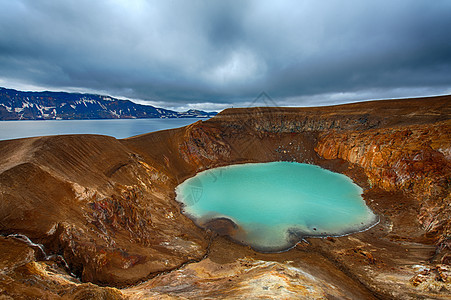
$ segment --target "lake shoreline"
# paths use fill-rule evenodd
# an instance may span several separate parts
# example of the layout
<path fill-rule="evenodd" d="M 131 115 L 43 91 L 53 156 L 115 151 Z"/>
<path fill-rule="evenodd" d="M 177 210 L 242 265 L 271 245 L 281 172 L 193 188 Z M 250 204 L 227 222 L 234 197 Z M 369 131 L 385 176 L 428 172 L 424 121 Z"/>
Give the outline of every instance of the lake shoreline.
<path fill-rule="evenodd" d="M 270 162 L 266 163 L 240 164 L 214 168 L 196 174 L 176 187 L 176 201 L 182 204 L 182 212 L 190 218 L 200 227 L 213 229 L 212 221 L 228 219 L 235 228 L 225 229 L 223 224 L 218 230 L 229 232 L 232 239 L 261 252 L 281 252 L 291 248 L 300 241 L 308 237 L 344 236 L 370 228 L 376 224 L 379 218 L 366 206 L 361 194 L 363 190 L 348 177 L 317 166 L 292 162 Z M 280 245 L 267 245 L 263 240 L 258 243 L 255 236 L 262 236 L 272 243 L 280 239 Z M 278 210 L 280 206 L 289 206 L 290 210 L 285 212 Z M 335 223 L 329 224 L 331 218 L 322 216 L 332 214 Z M 260 195 L 260 190 L 271 189 Z M 276 205 L 273 199 L 280 195 Z M 274 223 L 280 217 L 282 224 Z M 272 218 L 266 220 L 268 212 Z M 259 215 L 266 219 L 258 220 Z M 233 192 L 238 189 L 239 195 Z M 305 224 L 316 224 L 305 227 Z M 294 213 L 296 217 L 289 217 Z"/>

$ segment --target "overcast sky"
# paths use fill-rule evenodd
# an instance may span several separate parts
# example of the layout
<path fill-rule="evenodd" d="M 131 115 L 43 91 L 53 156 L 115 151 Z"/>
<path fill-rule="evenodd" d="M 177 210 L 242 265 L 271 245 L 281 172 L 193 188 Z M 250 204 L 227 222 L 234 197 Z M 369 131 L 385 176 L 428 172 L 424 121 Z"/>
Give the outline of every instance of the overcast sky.
<path fill-rule="evenodd" d="M 190 108 L 218 110 L 231 106 L 248 106 L 262 90 L 267 92 L 278 105 L 304 106 L 333 104 L 361 100 L 451 94 L 451 0 L 380 0 L 376 1 L 356 0 L 265 1 L 163 0 L 0 0 L 0 86 L 25 90 L 75 91 L 100 93 L 179 110 Z"/>

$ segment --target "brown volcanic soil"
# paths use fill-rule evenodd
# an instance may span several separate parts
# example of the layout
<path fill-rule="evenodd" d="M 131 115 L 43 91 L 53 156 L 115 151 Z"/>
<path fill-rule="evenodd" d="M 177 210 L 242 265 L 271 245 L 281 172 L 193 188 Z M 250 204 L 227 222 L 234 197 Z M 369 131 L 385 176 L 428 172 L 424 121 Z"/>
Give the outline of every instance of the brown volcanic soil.
<path fill-rule="evenodd" d="M 212 119 L 176 129 L 151 133 L 123 140 L 103 136 L 81 135 L 32 138 L 0 142 L 0 258 L 0 297 L 25 298 L 140 298 L 289 298 L 408 299 L 425 298 L 448 299 L 451 292 L 450 190 L 451 158 L 451 96 L 416 99 L 376 101 L 319 108 L 267 108 L 227 109 Z M 312 163 L 348 175 L 364 189 L 364 198 L 381 219 L 380 223 L 367 231 L 343 237 L 305 240 L 286 253 L 263 254 L 232 242 L 224 234 L 234 226 L 225 220 L 210 222 L 204 231 L 180 213 L 180 206 L 175 200 L 174 188 L 182 181 L 202 170 L 225 165 L 250 162 L 266 162 L 278 160 Z"/>

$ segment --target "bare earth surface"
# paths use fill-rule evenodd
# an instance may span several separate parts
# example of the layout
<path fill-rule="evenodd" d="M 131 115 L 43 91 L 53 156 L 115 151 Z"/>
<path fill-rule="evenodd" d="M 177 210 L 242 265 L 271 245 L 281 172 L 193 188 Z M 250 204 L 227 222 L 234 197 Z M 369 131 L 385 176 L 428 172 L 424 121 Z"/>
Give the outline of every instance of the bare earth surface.
<path fill-rule="evenodd" d="M 450 194 L 451 162 L 451 95 L 431 98 L 378 101 L 319 108 L 267 108 L 227 109 L 212 119 L 176 129 L 151 133 L 123 140 L 93 135 L 54 136 L 0 142 L 0 299 L 215 299 L 219 298 L 252 299 L 451 299 L 451 198 Z M 205 169 L 238 163 L 279 161 L 281 160 L 315 164 L 350 177 L 364 189 L 364 199 L 380 218 L 380 222 L 369 230 L 342 237 L 307 238 L 288 251 L 281 253 L 260 253 L 227 239 L 227 220 L 210 223 L 207 229 L 200 228 L 181 213 L 173 190 L 184 180 Z"/>

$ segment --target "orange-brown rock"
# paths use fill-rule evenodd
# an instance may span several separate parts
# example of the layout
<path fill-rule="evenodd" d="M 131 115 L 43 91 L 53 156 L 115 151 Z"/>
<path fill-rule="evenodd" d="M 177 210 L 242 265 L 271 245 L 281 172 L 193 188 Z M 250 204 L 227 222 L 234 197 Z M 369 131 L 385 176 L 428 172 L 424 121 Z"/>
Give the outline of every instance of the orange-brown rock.
<path fill-rule="evenodd" d="M 358 132 L 326 132 L 320 135 L 320 139 L 315 149 L 319 155 L 327 159 L 342 159 L 362 167 L 368 177 L 371 186 L 377 186 L 390 191 L 402 191 L 411 195 L 416 198 L 420 206 L 419 218 L 426 231 L 437 233 L 439 239 L 443 242 L 443 237 L 451 236 L 451 198 L 449 186 L 451 175 L 451 121 L 445 121 L 430 125 L 415 125 L 391 128 L 374 129 Z"/>
<path fill-rule="evenodd" d="M 0 218 L 0 229 L 4 234 L 19 233 L 28 236 L 31 240 L 42 243 L 47 252 L 60 254 L 65 258 L 72 272 L 84 281 L 117 285 L 130 284 L 148 277 L 154 273 L 172 269 L 191 259 L 199 259 L 204 255 L 208 242 L 208 236 L 179 213 L 177 204 L 170 199 L 169 176 L 142 161 L 114 138 L 98 136 L 60 136 L 1 142 L 5 153 L 1 159 L 9 167 L 0 174 L 1 203 Z"/>

